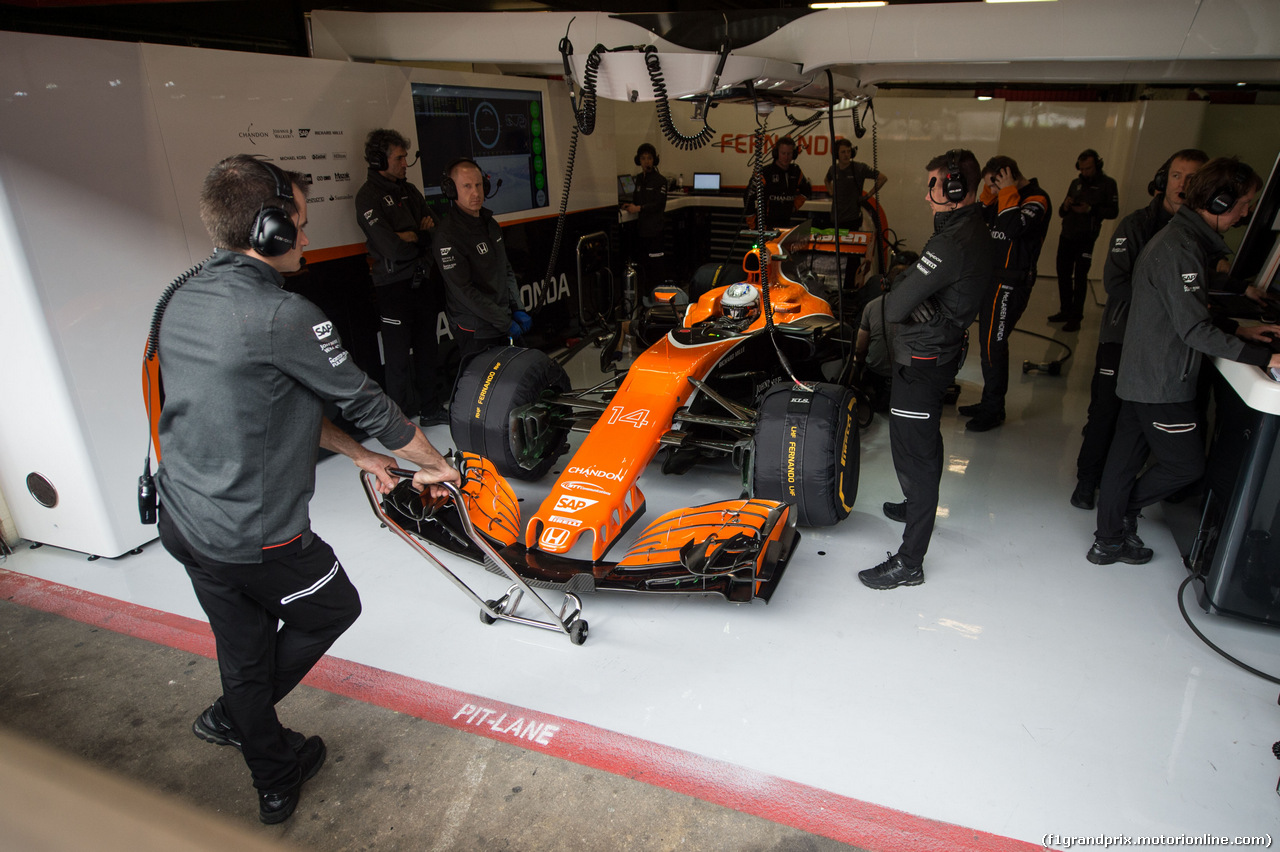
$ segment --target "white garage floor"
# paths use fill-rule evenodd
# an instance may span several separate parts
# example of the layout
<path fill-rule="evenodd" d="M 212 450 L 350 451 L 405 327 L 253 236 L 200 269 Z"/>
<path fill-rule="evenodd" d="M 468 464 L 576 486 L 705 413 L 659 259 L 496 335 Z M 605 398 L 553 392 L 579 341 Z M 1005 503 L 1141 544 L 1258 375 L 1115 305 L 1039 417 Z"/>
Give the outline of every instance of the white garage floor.
<path fill-rule="evenodd" d="M 375 522 L 349 462 L 335 458 L 320 464 L 312 527 L 333 545 L 362 594 L 365 614 L 332 650 L 332 655 L 400 675 L 699 755 L 864 802 L 1039 845 L 1066 846 L 1051 835 L 1259 836 L 1280 827 L 1272 742 L 1280 738 L 1277 687 L 1230 665 L 1200 642 L 1182 621 L 1174 594 L 1186 573 L 1161 507 L 1149 509 L 1140 533 L 1157 554 L 1149 565 L 1097 567 L 1086 561 L 1095 515 L 1069 506 L 1100 312 L 1091 304 L 1082 333 L 1062 336 L 1078 346 L 1063 376 L 1023 375 L 1016 365 L 1057 356 L 1061 349 L 1023 334 L 1014 335 L 1007 423 L 988 434 L 966 434 L 952 407 L 943 417 L 948 460 L 924 586 L 874 593 L 855 577 L 897 547 L 902 527 L 881 516 L 880 504 L 901 496 L 890 462 L 886 422 L 878 418 L 862 436 L 860 489 L 854 514 L 833 529 L 807 530 L 771 604 L 733 605 L 718 599 L 594 595 L 583 600 L 591 638 L 579 648 L 560 635 L 505 623 L 484 627 L 472 605 L 424 560 Z M 138 556 L 96 561 L 51 547 L 19 550 L 3 568 L 131 603 L 203 619 L 184 573 L 155 543 Z M 648 499 L 648 520 L 669 509 L 737 495 L 737 474 L 726 466 L 667 478 L 653 466 L 639 482 Z M 1188 611 L 1210 638 L 1256 667 L 1280 674 L 1280 635 L 1272 629 L 1202 612 L 1188 589 Z M 1022 326 L 1054 334 L 1043 319 L 1057 307 L 1054 281 L 1041 281 Z M 962 403 L 976 401 L 981 379 L 976 352 L 961 372 Z M 506 587 L 501 579 L 466 566 L 468 579 L 495 598 Z M 515 484 L 526 506 L 535 506 L 551 485 Z M 427 431 L 438 446 L 450 446 L 446 426 Z"/>

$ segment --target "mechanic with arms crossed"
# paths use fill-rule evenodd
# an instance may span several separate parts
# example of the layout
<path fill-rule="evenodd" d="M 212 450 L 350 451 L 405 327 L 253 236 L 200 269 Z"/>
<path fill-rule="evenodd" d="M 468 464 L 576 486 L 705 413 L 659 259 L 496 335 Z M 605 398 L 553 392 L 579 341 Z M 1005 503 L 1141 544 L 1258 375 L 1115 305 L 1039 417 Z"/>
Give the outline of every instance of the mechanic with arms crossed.
<path fill-rule="evenodd" d="M 1005 420 L 1005 401 L 1009 380 L 1009 337 L 1027 306 L 1036 277 L 1036 265 L 1049 224 L 1051 206 L 1047 195 L 1039 186 L 1035 178 L 1028 179 L 1023 176 L 1016 161 L 1006 156 L 995 156 L 984 165 L 981 201 L 994 243 L 995 271 L 991 290 L 984 296 L 979 315 L 979 344 L 984 385 L 980 402 L 958 408 L 958 414 L 972 418 L 965 425 L 966 431 L 983 432 L 999 426 Z"/>
<path fill-rule="evenodd" d="M 1132 279 L 1132 302 L 1124 341 L 1116 392 L 1123 403 L 1103 473 L 1098 501 L 1096 538 L 1086 557 L 1095 564 L 1148 563 L 1153 554 L 1136 534 L 1138 512 L 1200 479 L 1205 467 L 1205 443 L 1195 402 L 1201 362 L 1205 354 L 1261 367 L 1280 368 L 1280 354 L 1273 354 L 1268 342 L 1280 335 L 1280 325 L 1240 327 L 1226 317 L 1216 321 L 1207 308 L 1207 292 L 1215 258 L 1228 252 L 1222 235 L 1247 214 L 1262 181 L 1253 169 L 1235 158 L 1218 158 L 1202 166 L 1186 185 L 1185 202 L 1142 251 Z M 1143 473 L 1149 453 L 1155 462 Z"/>
<path fill-rule="evenodd" d="M 1147 190 L 1154 198 L 1147 206 L 1129 214 L 1120 221 L 1113 235 L 1104 268 L 1103 281 L 1107 296 L 1100 329 L 1087 420 L 1077 461 L 1077 483 L 1069 502 L 1078 508 L 1092 510 L 1121 405 L 1116 393 L 1116 384 L 1132 294 L 1131 279 L 1138 256 L 1153 236 L 1168 223 L 1183 204 L 1185 183 L 1210 158 L 1202 150 L 1189 148 L 1176 152 L 1157 171 Z"/>
<path fill-rule="evenodd" d="M 368 133 L 364 155 L 369 166 L 367 180 L 355 197 L 357 221 L 366 238 L 375 296 L 381 320 L 381 331 L 387 393 L 405 412 L 410 412 L 411 371 L 414 377 L 420 426 L 428 426 L 447 422 L 447 413 L 442 406 L 436 319 L 444 304 L 438 281 L 429 281 L 433 267 L 427 256 L 431 242 L 430 231 L 435 225 L 420 191 L 406 180 L 408 140 L 395 130 L 379 129 Z"/>
<path fill-rule="evenodd" d="M 927 200 L 934 214 L 934 231 L 916 265 L 897 278 L 885 298 L 885 321 L 899 324 L 893 336 L 894 371 L 890 394 L 890 438 L 894 465 L 905 499 L 902 503 L 884 503 L 885 516 L 906 524 L 900 550 L 878 566 L 859 572 L 861 583 L 878 590 L 924 583 L 923 562 L 934 525 L 944 458 L 940 422 L 945 393 L 958 371 L 963 338 L 993 280 L 994 245 L 976 198 L 980 166 L 971 150 L 954 149 L 929 161 Z"/>
<path fill-rule="evenodd" d="M 1075 164 L 1080 174 L 1072 182 L 1059 209 L 1062 225 L 1056 259 L 1060 304 L 1060 312 L 1049 317 L 1048 322 L 1065 322 L 1063 330 L 1067 332 L 1077 331 L 1083 318 L 1083 308 L 1088 289 L 1088 274 L 1092 260 L 1092 250 L 1100 232 L 1102 221 L 1118 217 L 1118 189 L 1115 180 L 1103 173 L 1103 161 L 1094 149 L 1086 149 L 1079 155 Z"/>
<path fill-rule="evenodd" d="M 285 291 L 283 273 L 298 271 L 307 241 L 306 179 L 246 154 L 220 161 L 206 177 L 200 199 L 201 217 L 217 249 L 200 271 L 172 295 L 160 325 L 158 351 L 166 395 L 158 426 L 163 458 L 156 480 L 160 500 L 159 535 L 166 550 L 184 565 L 215 637 L 223 695 L 196 718 L 192 729 L 200 739 L 241 749 L 259 796 L 259 818 L 269 825 L 287 820 L 298 804 L 301 785 L 318 771 L 326 756 L 324 741 L 283 728 L 274 709 L 360 614 L 359 596 L 330 547 L 309 528 L 308 505 L 315 488 L 315 467 L 320 447 L 345 455 L 375 477 L 384 494 L 395 485 L 393 457 L 366 449 L 322 416 L 324 404 L 335 403 L 347 419 L 420 467 L 414 485 L 442 494 L 441 482 L 459 483 L 459 475 L 391 400 L 352 362 L 327 317 L 308 298 Z"/>
<path fill-rule="evenodd" d="M 446 168 L 441 185 L 444 195 L 451 200 L 450 213 L 434 231 L 435 259 L 444 276 L 447 310 L 460 353 L 460 373 L 470 358 L 492 346 L 504 345 L 508 340 L 519 337 L 531 328 L 532 321 L 521 305 L 516 278 L 505 251 L 501 229 L 490 211 L 483 206 L 489 181 L 475 161 L 461 157 Z"/>

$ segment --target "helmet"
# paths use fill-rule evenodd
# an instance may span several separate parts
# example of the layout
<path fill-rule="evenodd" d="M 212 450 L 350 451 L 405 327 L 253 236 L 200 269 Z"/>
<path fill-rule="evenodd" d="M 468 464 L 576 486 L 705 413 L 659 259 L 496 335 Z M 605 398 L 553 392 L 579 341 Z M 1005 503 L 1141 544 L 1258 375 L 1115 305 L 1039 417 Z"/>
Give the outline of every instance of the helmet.
<path fill-rule="evenodd" d="M 721 304 L 724 314 L 730 318 L 738 320 L 751 318 L 759 313 L 759 305 L 760 291 L 755 285 L 745 282 L 740 282 L 729 286 L 721 298 Z"/>

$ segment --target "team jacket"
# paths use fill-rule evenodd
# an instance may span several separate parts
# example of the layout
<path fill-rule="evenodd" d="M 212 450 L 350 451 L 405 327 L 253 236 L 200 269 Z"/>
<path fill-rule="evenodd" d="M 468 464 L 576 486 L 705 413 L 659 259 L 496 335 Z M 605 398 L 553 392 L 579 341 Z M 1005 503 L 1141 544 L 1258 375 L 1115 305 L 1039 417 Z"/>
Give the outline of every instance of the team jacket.
<path fill-rule="evenodd" d="M 218 250 L 200 272 L 175 293 L 164 315 L 158 343 L 165 395 L 159 426 L 162 461 L 156 481 L 163 509 L 199 553 L 220 562 L 261 564 L 273 548 L 310 535 L 308 505 L 313 492 L 323 406 L 335 402 L 345 418 L 393 450 L 408 444 L 415 429 L 388 397 L 350 359 L 329 319 L 307 298 L 283 290 L 284 277 L 268 265 L 238 252 Z"/>
<path fill-rule="evenodd" d="M 812 195 L 812 185 L 794 161 L 785 171 L 775 162 L 762 167 L 761 173 L 764 184 L 765 204 L 765 221 L 763 227 L 769 229 L 779 229 L 787 227 L 795 210 L 794 201 L 797 196 L 808 197 Z M 756 213 L 754 186 L 754 182 L 749 182 L 744 195 L 748 216 Z"/>
<path fill-rule="evenodd" d="M 1118 214 L 1118 190 L 1116 181 L 1099 170 L 1092 178 L 1077 177 L 1070 185 L 1067 195 L 1076 203 L 1083 202 L 1089 204 L 1091 209 L 1085 213 L 1077 213 L 1068 209 L 1066 197 L 1059 209 L 1059 215 L 1063 218 L 1062 235 L 1070 237 L 1080 237 L 1091 235 L 1096 239 L 1104 220 L 1117 218 Z"/>
<path fill-rule="evenodd" d="M 1006 186 L 996 195 L 989 192 L 985 184 L 982 198 L 985 218 L 990 226 L 995 256 L 995 277 L 998 282 L 1019 286 L 1032 286 L 1036 279 L 1036 265 L 1049 226 L 1051 205 L 1048 196 L 1039 186 L 1036 179 L 1032 177 L 1024 187 Z"/>
<path fill-rule="evenodd" d="M 378 286 L 412 279 L 431 242 L 430 231 L 418 230 L 421 219 L 430 212 L 423 197 L 416 187 L 404 180 L 392 181 L 370 167 L 367 180 L 356 195 L 357 221 L 366 238 L 367 250 L 374 260 L 371 270 L 373 283 Z M 415 231 L 418 235 L 418 242 L 414 243 L 400 239 L 396 232 Z"/>
<path fill-rule="evenodd" d="M 994 246 L 979 203 L 934 215 L 934 235 L 923 248 L 920 260 L 897 278 L 885 298 L 885 319 L 891 323 L 900 323 L 893 338 L 893 357 L 898 364 L 909 365 L 923 361 L 947 363 L 959 355 L 965 329 L 973 322 L 982 299 L 993 278 Z M 937 299 L 939 309 L 927 322 L 913 322 L 909 316 L 915 308 L 930 297 Z"/>
<path fill-rule="evenodd" d="M 451 321 L 466 330 L 476 332 L 482 336 L 505 336 L 510 328 L 513 311 L 522 310 L 516 279 L 506 254 L 501 229 L 488 209 L 482 209 L 479 216 L 471 216 L 452 204 L 448 215 L 434 229 L 433 245 L 436 262 L 444 276 L 447 311 Z"/>
<path fill-rule="evenodd" d="M 1197 389 L 1197 378 L 1204 354 L 1260 366 L 1269 364 L 1270 348 L 1245 342 L 1231 333 L 1236 326 L 1227 319 L 1225 329 L 1217 328 L 1206 306 L 1211 259 L 1227 252 L 1225 241 L 1198 214 L 1185 205 L 1153 236 L 1139 257 L 1132 278 L 1132 304 L 1124 341 L 1117 395 L 1124 400 L 1147 403 L 1174 403 L 1194 400 Z"/>
<path fill-rule="evenodd" d="M 1169 222 L 1172 216 L 1164 207 L 1164 196 L 1158 193 L 1148 206 L 1132 212 L 1119 222 L 1112 237 L 1104 268 L 1103 281 L 1107 296 L 1098 343 L 1123 343 L 1132 295 L 1132 276 L 1135 263 L 1142 250 L 1154 235 Z"/>
<path fill-rule="evenodd" d="M 663 216 L 667 201 L 668 181 L 655 169 L 650 173 L 641 172 L 635 176 L 635 187 L 632 198 L 632 203 L 641 207 L 637 222 L 638 235 L 642 237 L 652 237 L 661 235 L 663 230 Z"/>

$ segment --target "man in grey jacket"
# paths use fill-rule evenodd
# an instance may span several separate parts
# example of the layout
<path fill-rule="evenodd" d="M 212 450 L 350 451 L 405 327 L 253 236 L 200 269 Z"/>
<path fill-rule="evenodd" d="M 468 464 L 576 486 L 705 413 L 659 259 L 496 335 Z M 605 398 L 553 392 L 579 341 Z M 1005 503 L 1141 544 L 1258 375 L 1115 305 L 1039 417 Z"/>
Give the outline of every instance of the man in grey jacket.
<path fill-rule="evenodd" d="M 943 445 L 939 423 L 946 391 L 957 373 L 966 328 L 973 322 L 983 296 L 993 280 L 994 246 L 976 198 L 979 184 L 979 164 L 972 152 L 957 148 L 928 162 L 929 183 L 926 199 L 934 213 L 934 234 L 925 245 L 919 261 L 895 280 L 884 302 L 884 320 L 898 324 L 893 339 L 894 372 L 890 394 L 890 438 L 894 465 L 905 499 L 900 503 L 885 503 L 883 509 L 888 518 L 905 523 L 901 548 L 881 564 L 858 573 L 861 583 L 880 590 L 924 583 L 923 560 L 928 547 L 936 515 L 943 461 Z"/>
<path fill-rule="evenodd" d="M 1186 184 L 1185 201 L 1162 230 L 1155 234 L 1139 258 L 1131 281 L 1132 299 L 1121 358 L 1117 394 L 1123 403 L 1102 477 L 1095 540 L 1086 557 L 1095 564 L 1145 564 L 1153 555 L 1136 534 L 1138 510 L 1160 501 L 1199 479 L 1204 469 L 1204 442 L 1195 405 L 1198 376 L 1204 354 L 1262 367 L 1280 367 L 1280 354 L 1272 354 L 1268 342 L 1280 335 L 1280 326 L 1266 325 L 1245 328 L 1225 319 L 1215 322 L 1206 305 L 1212 259 L 1228 252 L 1221 235 L 1246 215 L 1262 182 L 1254 170 L 1235 158 L 1218 158 L 1204 165 Z M 1155 463 L 1140 475 L 1149 453 Z"/>
<path fill-rule="evenodd" d="M 284 273 L 297 271 L 307 244 L 305 178 L 244 154 L 221 161 L 207 176 L 201 195 L 201 216 L 217 250 L 201 271 L 173 294 L 163 315 L 158 349 L 166 396 L 159 424 L 159 532 L 163 545 L 186 569 L 216 640 L 223 695 L 195 719 L 192 731 L 204 740 L 241 749 L 259 794 L 259 819 L 271 825 L 287 819 L 297 806 L 301 787 L 325 762 L 324 742 L 283 728 L 274 709 L 360 613 L 359 597 L 331 548 L 310 529 L 308 513 L 319 447 L 349 456 L 362 470 L 375 474 L 382 492 L 395 486 L 393 457 L 366 449 L 323 417 L 324 403 L 335 403 L 345 417 L 400 455 L 420 465 L 414 484 L 440 494 L 439 482 L 459 482 L 459 475 L 394 404 L 350 359 L 330 321 L 311 301 L 283 289 Z"/>

